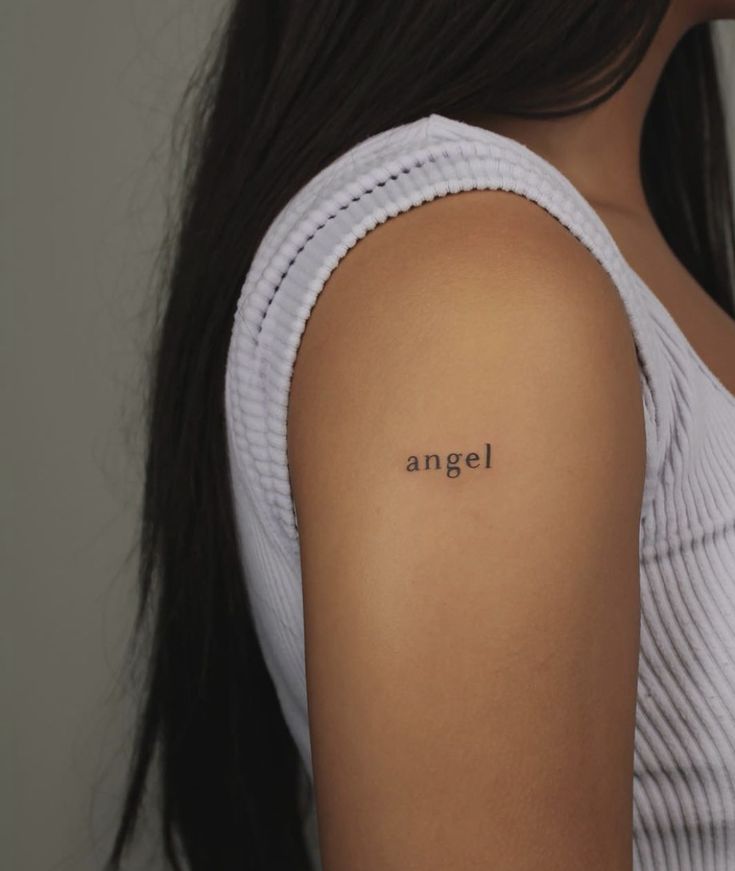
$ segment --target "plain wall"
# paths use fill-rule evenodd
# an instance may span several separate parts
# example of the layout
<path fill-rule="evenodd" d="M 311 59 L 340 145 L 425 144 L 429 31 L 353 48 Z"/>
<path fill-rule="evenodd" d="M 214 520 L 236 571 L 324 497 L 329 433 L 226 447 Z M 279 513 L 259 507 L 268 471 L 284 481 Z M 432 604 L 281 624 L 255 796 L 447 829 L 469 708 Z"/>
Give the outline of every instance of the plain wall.
<path fill-rule="evenodd" d="M 1 245 L 4 427 L 8 482 L 3 488 L 2 681 L 2 806 L 0 816 L 0 867 L 13 871 L 99 871 L 118 804 L 129 742 L 130 713 L 117 688 L 124 645 L 131 625 L 134 583 L 133 563 L 125 560 L 134 541 L 139 493 L 141 444 L 134 415 L 145 339 L 140 313 L 152 291 L 151 272 L 164 216 L 167 135 L 174 107 L 224 1 L 168 0 L 6 0 L 2 5 L 1 92 L 5 105 L 0 178 L 4 229 Z M 735 76 L 735 22 L 718 25 L 728 47 L 728 81 Z"/>
<path fill-rule="evenodd" d="M 3 280 L 3 433 L 10 485 L 4 485 L 2 639 L 2 806 L 0 816 L 0 868 L 10 871 L 99 871 L 120 795 L 131 718 L 117 685 L 133 610 L 134 564 L 126 558 L 134 540 L 141 479 L 141 439 L 135 431 L 139 382 L 153 260 L 163 225 L 167 138 L 175 106 L 223 0 L 4 0 L 1 15 L 0 87 L 5 105 L 1 155 L 3 224 L 0 257 Z"/>

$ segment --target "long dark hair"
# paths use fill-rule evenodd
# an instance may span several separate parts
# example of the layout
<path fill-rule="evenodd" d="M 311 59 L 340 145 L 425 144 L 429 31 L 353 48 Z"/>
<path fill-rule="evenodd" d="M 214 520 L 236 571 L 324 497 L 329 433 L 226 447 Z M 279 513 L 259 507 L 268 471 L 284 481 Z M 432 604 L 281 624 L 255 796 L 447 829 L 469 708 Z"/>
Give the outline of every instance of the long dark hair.
<path fill-rule="evenodd" d="M 146 684 L 124 807 L 107 868 L 119 869 L 141 814 L 151 775 L 157 772 L 163 845 L 171 868 L 199 871 L 307 870 L 299 787 L 300 761 L 256 640 L 238 551 L 229 474 L 224 413 L 224 370 L 237 299 L 255 251 L 269 224 L 294 194 L 327 164 L 368 136 L 433 113 L 460 118 L 478 113 L 550 117 L 576 113 L 604 101 L 626 81 L 643 57 L 668 6 L 668 0 L 462 0 L 407 0 L 367 3 L 362 0 L 238 0 L 232 4 L 183 100 L 173 146 L 185 145 L 181 195 L 164 246 L 161 305 L 154 329 L 146 409 L 147 451 L 139 546 L 140 602 L 134 639 L 145 639 Z M 650 206 L 668 242 L 690 272 L 725 310 L 733 315 L 733 212 L 725 127 L 710 24 L 688 29 L 673 51 L 651 102 L 643 130 L 642 171 Z"/>

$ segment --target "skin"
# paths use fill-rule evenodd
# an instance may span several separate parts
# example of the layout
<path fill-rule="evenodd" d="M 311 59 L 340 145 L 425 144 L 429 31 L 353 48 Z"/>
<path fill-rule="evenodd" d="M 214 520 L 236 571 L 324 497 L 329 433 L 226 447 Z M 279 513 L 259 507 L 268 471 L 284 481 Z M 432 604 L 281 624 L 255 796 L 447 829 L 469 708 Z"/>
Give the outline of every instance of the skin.
<path fill-rule="evenodd" d="M 683 35 L 696 24 L 715 19 L 735 19 L 735 0 L 704 2 L 700 0 L 673 0 L 644 59 L 621 89 L 604 103 L 585 113 L 557 119 L 537 120 L 508 117 L 474 118 L 473 122 L 519 140 L 557 166 L 581 191 L 594 204 L 641 217 L 650 216 L 639 171 L 640 139 L 646 113 L 662 71 L 671 53 Z"/>
<path fill-rule="evenodd" d="M 617 292 L 593 256 L 544 210 L 513 193 L 474 191 L 434 200 L 378 226 L 347 254 L 326 284 L 308 321 L 294 370 L 288 421 L 289 466 L 300 531 L 308 700 L 320 841 L 324 871 L 431 871 L 463 869 L 628 871 L 631 851 L 633 733 L 638 641 L 638 532 L 645 460 L 644 428 L 639 377 L 629 326 Z M 451 479 L 439 472 L 407 472 L 406 457 L 416 453 L 477 452 L 485 442 L 493 443 L 493 465 Z"/>
<path fill-rule="evenodd" d="M 673 0 L 644 59 L 623 87 L 608 100 L 588 112 L 564 118 L 539 121 L 507 117 L 477 117 L 462 119 L 521 141 L 555 166 L 570 179 L 600 215 L 626 259 L 667 309 L 704 362 L 731 393 L 735 393 L 735 324 L 683 267 L 661 234 L 646 201 L 640 173 L 640 141 L 645 115 L 662 71 L 671 53 L 683 35 L 692 27 L 705 21 L 735 19 L 735 0 Z"/>
<path fill-rule="evenodd" d="M 632 865 L 632 776 L 640 615 L 638 541 L 645 466 L 645 433 L 639 371 L 630 325 L 617 290 L 590 252 L 539 205 L 506 191 L 470 191 L 433 200 L 379 225 L 353 247 L 334 270 L 310 315 L 295 363 L 288 413 L 289 471 L 299 521 L 309 713 L 320 845 L 324 871 L 441 871 L 460 869 L 631 871 Z M 684 24 L 683 9 L 705 15 L 702 4 L 678 4 L 638 78 L 615 104 L 572 124 L 535 122 L 511 133 L 553 161 L 589 194 L 622 241 L 647 223 L 632 168 L 637 113 L 656 67 Z M 492 467 L 464 467 L 460 476 L 406 467 L 410 455 L 479 454 L 492 443 Z M 611 188 L 588 154 L 629 180 Z M 603 153 L 589 148 L 614 133 L 618 141 Z M 562 165 L 570 147 L 578 156 Z"/>

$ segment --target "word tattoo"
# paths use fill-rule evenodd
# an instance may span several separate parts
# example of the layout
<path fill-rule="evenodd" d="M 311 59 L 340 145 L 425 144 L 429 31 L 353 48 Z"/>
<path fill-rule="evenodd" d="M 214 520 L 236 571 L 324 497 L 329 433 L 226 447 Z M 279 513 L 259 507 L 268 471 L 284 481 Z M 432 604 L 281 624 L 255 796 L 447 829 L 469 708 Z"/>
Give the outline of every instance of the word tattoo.
<path fill-rule="evenodd" d="M 455 478 L 460 475 L 462 467 L 461 460 L 463 453 L 449 453 L 446 458 L 446 477 Z M 423 470 L 430 470 L 430 461 L 433 461 L 433 470 L 441 470 L 441 460 L 439 454 L 425 454 Z M 464 456 L 465 464 L 470 469 L 480 468 L 480 455 L 472 451 Z M 412 455 L 408 457 L 407 471 L 413 472 L 422 470 L 417 456 Z M 483 468 L 491 468 L 491 459 L 492 447 L 490 443 L 485 443 L 485 462 Z"/>

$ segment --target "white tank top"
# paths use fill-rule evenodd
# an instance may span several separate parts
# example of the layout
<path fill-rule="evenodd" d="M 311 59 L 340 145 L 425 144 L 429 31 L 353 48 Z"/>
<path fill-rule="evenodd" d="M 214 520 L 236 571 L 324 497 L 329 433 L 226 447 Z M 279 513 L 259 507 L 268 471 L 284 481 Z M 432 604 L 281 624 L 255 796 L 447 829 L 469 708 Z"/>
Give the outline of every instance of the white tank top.
<path fill-rule="evenodd" d="M 641 633 L 634 756 L 634 871 L 733 871 L 735 867 L 735 398 L 703 362 L 660 301 L 626 262 L 604 223 L 573 184 L 547 161 L 514 139 L 433 113 L 415 122 L 392 128 L 357 144 L 314 177 L 288 202 L 264 235 L 243 287 L 234 323 L 226 370 L 226 412 L 230 463 L 241 554 L 256 631 L 288 725 L 301 754 L 307 787 L 313 776 L 307 712 L 302 597 L 297 520 L 291 495 L 286 452 L 286 415 L 291 376 L 306 321 L 328 276 L 348 250 L 375 226 L 404 211 L 440 196 L 472 189 L 503 189 L 527 197 L 555 217 L 588 248 L 613 279 L 627 311 L 637 350 L 645 415 L 646 473 L 640 524 Z M 320 868 L 313 798 L 306 826 L 315 868 Z"/>

